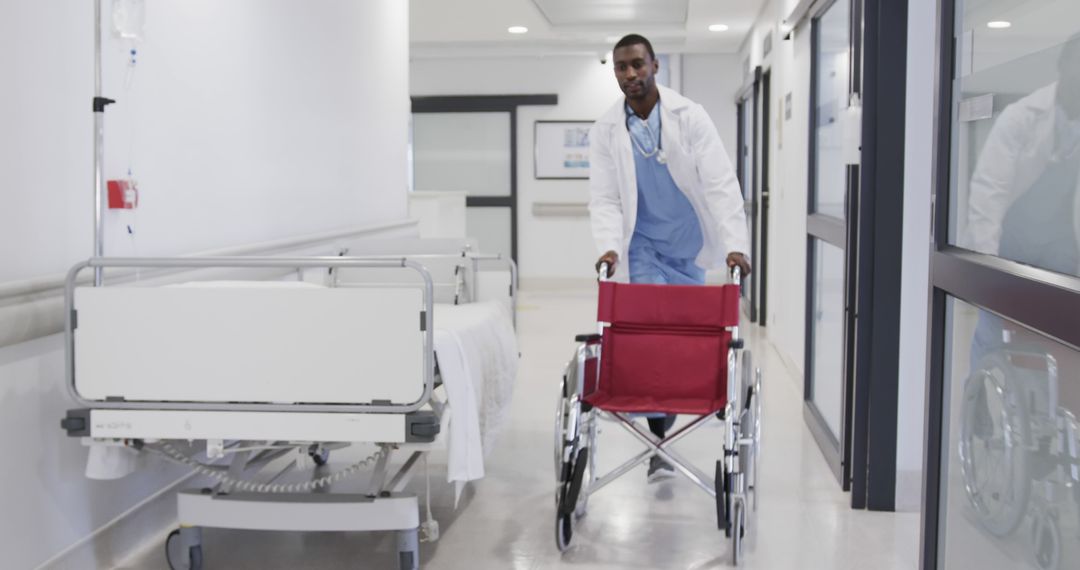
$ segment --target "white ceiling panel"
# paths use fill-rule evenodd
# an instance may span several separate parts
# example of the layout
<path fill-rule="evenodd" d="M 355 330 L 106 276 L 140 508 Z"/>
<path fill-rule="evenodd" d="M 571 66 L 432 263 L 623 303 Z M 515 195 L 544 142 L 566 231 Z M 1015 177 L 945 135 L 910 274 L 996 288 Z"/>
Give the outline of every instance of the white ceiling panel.
<path fill-rule="evenodd" d="M 765 0 L 410 0 L 410 43 L 413 57 L 516 55 L 595 54 L 609 52 L 616 38 L 629 33 L 639 33 L 649 38 L 659 52 L 666 53 L 736 53 L 762 10 Z M 508 34 L 509 26 L 526 26 L 529 30 L 527 34 Z M 718 33 L 707 30 L 711 24 L 726 24 L 730 30 Z"/>
<path fill-rule="evenodd" d="M 686 23 L 689 0 L 532 0 L 551 25 L 556 26 L 606 25 L 681 25 Z"/>

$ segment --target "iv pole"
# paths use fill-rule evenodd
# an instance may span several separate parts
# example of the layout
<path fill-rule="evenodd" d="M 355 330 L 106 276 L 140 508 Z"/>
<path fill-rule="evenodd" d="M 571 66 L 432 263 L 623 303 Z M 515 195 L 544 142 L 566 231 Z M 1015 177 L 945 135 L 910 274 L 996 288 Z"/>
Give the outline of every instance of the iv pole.
<path fill-rule="evenodd" d="M 95 209 L 94 216 L 94 257 L 104 257 L 104 241 L 103 228 L 106 205 L 105 197 L 104 148 L 104 114 L 107 106 L 116 101 L 102 97 L 102 32 L 101 28 L 102 8 L 102 0 L 95 0 L 94 5 L 95 31 L 95 95 L 93 100 L 94 128 L 95 133 L 94 148 L 95 179 L 94 184 Z M 94 282 L 95 286 L 101 286 L 103 282 L 103 267 L 95 267 Z"/>

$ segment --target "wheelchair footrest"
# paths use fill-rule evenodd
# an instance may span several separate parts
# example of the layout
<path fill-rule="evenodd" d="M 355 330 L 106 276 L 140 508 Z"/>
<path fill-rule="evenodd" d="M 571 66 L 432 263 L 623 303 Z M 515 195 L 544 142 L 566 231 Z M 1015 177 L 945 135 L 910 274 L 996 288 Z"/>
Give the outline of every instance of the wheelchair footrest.
<path fill-rule="evenodd" d="M 718 529 L 727 531 L 729 527 L 727 482 L 726 481 L 724 465 L 722 460 L 718 460 L 715 467 L 714 488 L 716 495 L 716 506 L 718 525 Z"/>

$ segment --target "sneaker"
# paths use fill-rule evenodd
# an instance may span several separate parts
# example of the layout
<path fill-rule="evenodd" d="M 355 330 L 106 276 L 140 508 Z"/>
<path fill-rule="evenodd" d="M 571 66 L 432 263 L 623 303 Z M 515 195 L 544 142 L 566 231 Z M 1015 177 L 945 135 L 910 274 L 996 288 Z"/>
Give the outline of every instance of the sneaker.
<path fill-rule="evenodd" d="M 674 477 L 674 468 L 667 462 L 658 456 L 654 456 L 650 459 L 649 468 L 647 474 L 647 480 L 650 483 L 666 480 Z"/>

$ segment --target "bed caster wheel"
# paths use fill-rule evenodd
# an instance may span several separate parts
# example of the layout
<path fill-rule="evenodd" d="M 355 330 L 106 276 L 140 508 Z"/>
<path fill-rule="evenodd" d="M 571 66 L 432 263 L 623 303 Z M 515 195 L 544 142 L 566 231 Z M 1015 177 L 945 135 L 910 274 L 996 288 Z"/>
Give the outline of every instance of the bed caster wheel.
<path fill-rule="evenodd" d="M 331 451 L 316 444 L 314 444 L 309 447 L 308 454 L 316 465 L 320 467 L 324 466 L 328 463 L 330 452 Z"/>
<path fill-rule="evenodd" d="M 732 506 L 732 519 L 730 532 L 732 540 L 732 561 L 733 565 L 738 566 L 743 558 L 743 549 L 744 545 L 746 517 L 745 506 L 742 500 L 735 500 Z"/>
<path fill-rule="evenodd" d="M 203 553 L 201 545 L 198 541 L 200 537 L 198 529 L 192 528 L 190 529 L 176 529 L 169 534 L 166 541 L 166 560 L 171 570 L 201 570 L 203 566 Z"/>
<path fill-rule="evenodd" d="M 398 550 L 399 570 L 419 570 L 419 528 L 402 530 L 397 532 Z"/>

